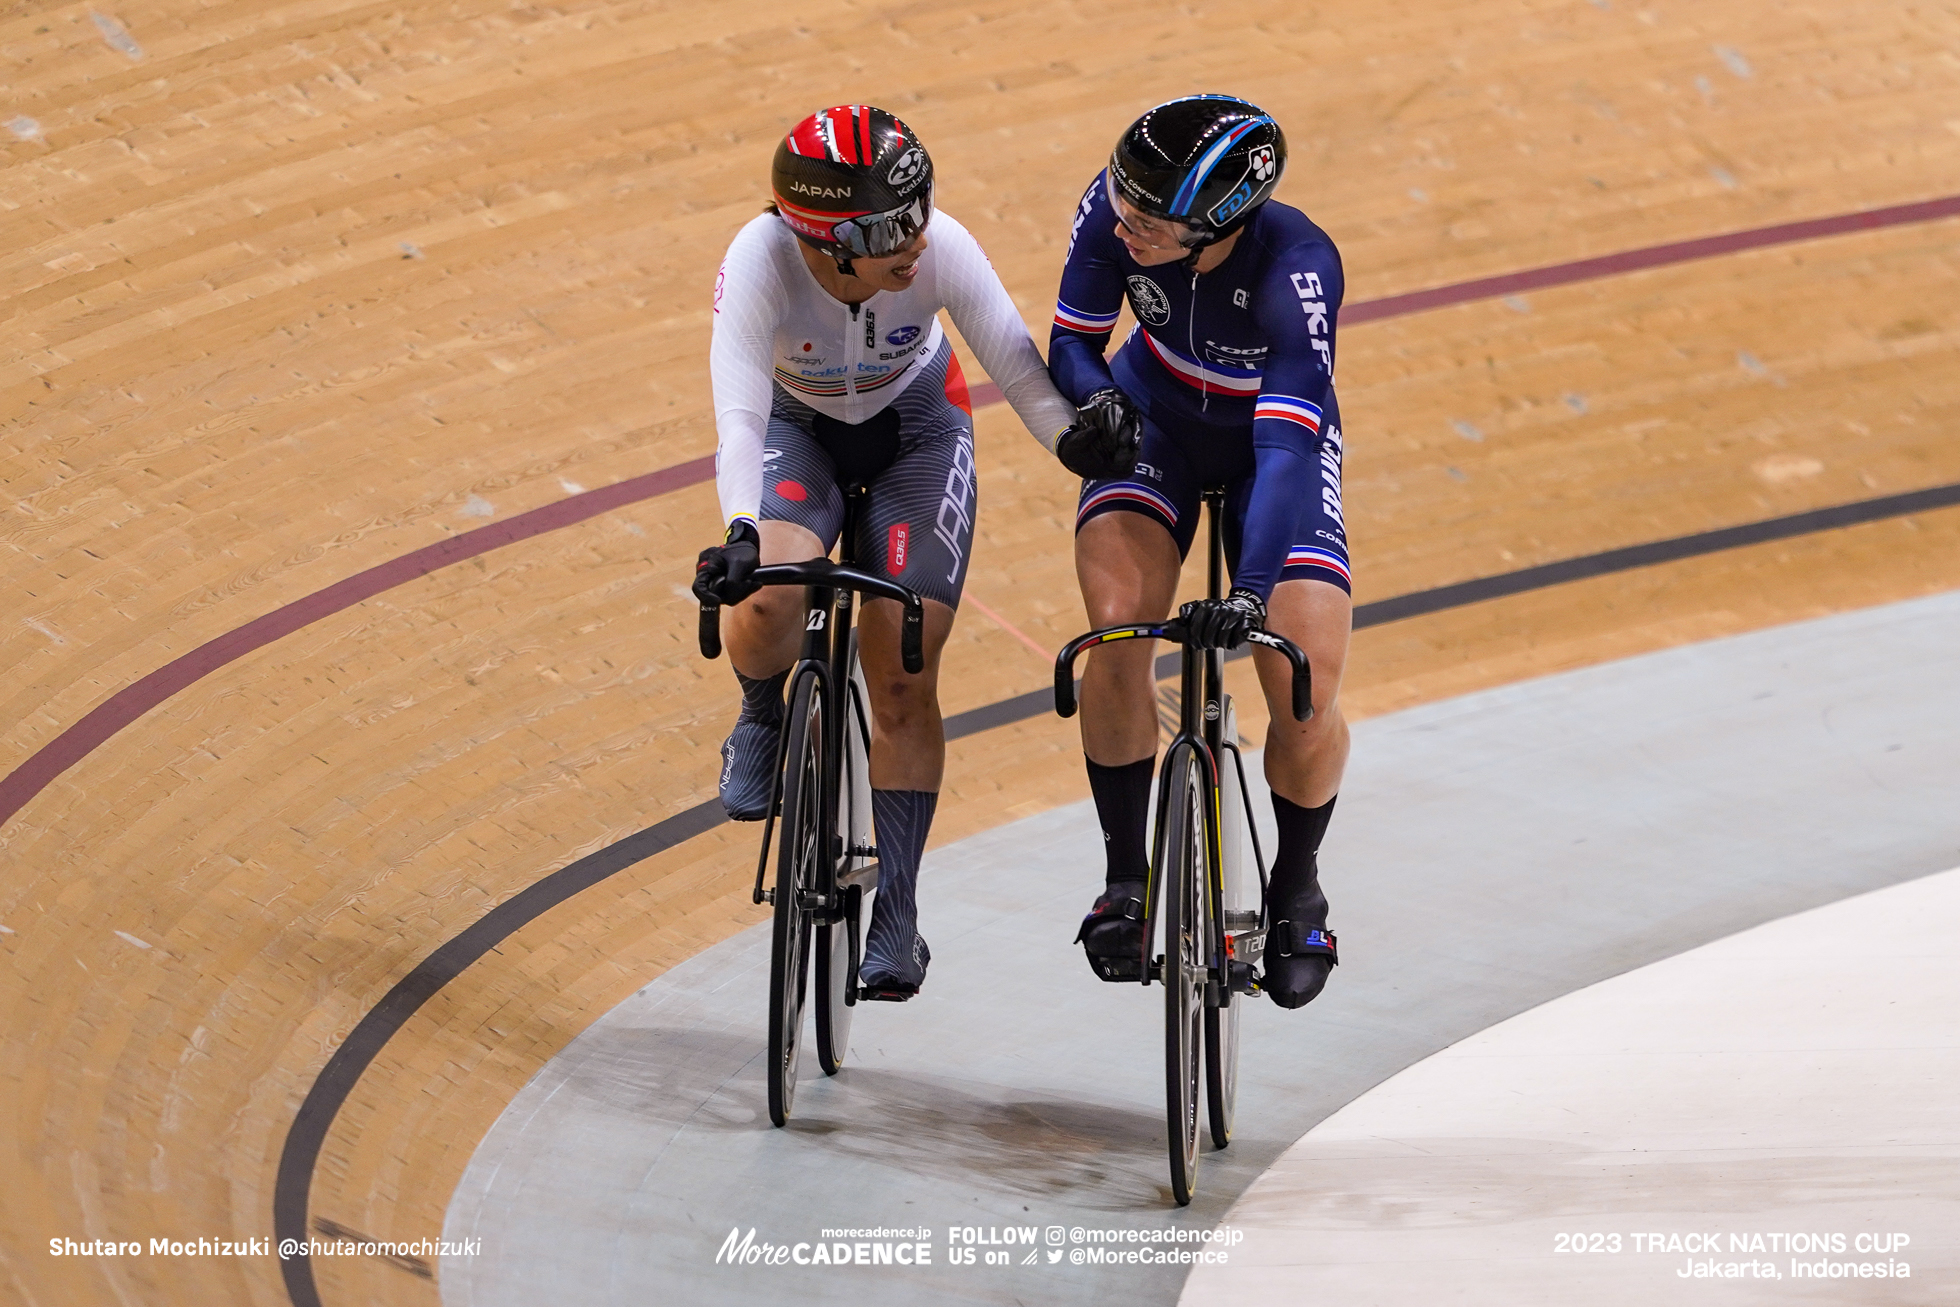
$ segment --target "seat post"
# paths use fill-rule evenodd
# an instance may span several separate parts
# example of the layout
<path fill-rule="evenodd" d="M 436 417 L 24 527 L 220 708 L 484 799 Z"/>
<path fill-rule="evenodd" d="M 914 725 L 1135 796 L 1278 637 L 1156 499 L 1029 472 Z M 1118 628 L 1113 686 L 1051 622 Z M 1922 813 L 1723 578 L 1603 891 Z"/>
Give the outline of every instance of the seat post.
<path fill-rule="evenodd" d="M 1224 585 L 1222 535 L 1224 488 L 1220 486 L 1207 486 L 1201 494 L 1207 510 L 1208 528 L 1208 597 L 1215 600 L 1223 597 Z"/>
<path fill-rule="evenodd" d="M 1202 735 L 1216 759 L 1223 739 L 1223 652 L 1209 649 L 1204 655 Z M 1202 497 L 1206 508 L 1208 540 L 1207 555 L 1207 596 L 1216 601 L 1223 596 L 1225 580 L 1222 532 L 1225 495 L 1225 487 L 1214 485 L 1205 488 Z"/>
<path fill-rule="evenodd" d="M 856 566 L 858 561 L 855 552 L 858 529 L 868 502 L 869 487 L 862 481 L 854 481 L 843 487 L 844 509 L 839 544 L 839 561 L 841 565 Z"/>

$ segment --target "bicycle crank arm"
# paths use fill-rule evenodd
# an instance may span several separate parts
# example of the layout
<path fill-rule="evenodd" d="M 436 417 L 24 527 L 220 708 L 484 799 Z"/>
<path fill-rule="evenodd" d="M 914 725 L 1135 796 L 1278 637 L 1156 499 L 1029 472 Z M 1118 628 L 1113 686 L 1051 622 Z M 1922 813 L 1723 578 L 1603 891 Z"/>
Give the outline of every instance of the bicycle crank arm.
<path fill-rule="evenodd" d="M 1227 934 L 1227 955 L 1235 960 L 1249 964 L 1257 963 L 1262 960 L 1268 930 L 1263 928 Z"/>

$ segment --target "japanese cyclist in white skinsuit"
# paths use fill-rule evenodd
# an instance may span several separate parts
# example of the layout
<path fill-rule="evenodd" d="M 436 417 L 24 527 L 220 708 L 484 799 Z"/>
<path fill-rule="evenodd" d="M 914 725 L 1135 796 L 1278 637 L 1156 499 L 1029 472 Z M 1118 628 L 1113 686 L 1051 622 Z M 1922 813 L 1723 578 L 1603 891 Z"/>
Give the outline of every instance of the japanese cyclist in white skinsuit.
<path fill-rule="evenodd" d="M 718 432 L 717 481 L 726 527 L 724 543 L 701 553 L 695 592 L 729 605 L 724 636 L 742 693 L 743 709 L 722 751 L 721 802 L 737 821 L 765 818 L 784 710 L 783 687 L 801 644 L 802 596 L 750 583 L 755 566 L 826 557 L 843 527 L 842 486 L 860 480 L 870 487 L 870 510 L 855 543 L 858 566 L 890 575 L 925 599 L 924 670 L 909 676 L 900 666 L 898 606 L 876 598 L 862 608 L 860 650 L 874 716 L 870 771 L 881 878 L 860 973 L 872 997 L 906 999 L 921 986 L 930 954 L 917 934 L 914 885 L 943 774 L 944 738 L 936 691 L 939 664 L 968 568 L 976 506 L 972 417 L 965 378 L 935 315 L 943 307 L 1034 437 L 1079 476 L 1124 476 L 1134 466 L 1137 425 L 1084 420 L 1056 390 L 1016 308 L 977 243 L 949 214 L 934 212 L 932 162 L 910 128 L 885 111 L 854 104 L 824 110 L 799 123 L 778 146 L 772 172 L 773 204 L 736 234 L 717 279 L 711 369 Z"/>

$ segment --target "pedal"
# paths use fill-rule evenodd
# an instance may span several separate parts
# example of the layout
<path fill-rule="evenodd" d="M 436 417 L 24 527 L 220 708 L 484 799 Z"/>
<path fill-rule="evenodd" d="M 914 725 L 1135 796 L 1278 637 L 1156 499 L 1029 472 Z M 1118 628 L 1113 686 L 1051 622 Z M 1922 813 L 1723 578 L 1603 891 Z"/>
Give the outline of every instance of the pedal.
<path fill-rule="evenodd" d="M 1133 957 L 1112 958 L 1088 954 L 1089 963 L 1099 978 L 1106 982 L 1137 982 L 1140 978 L 1139 961 Z"/>
<path fill-rule="evenodd" d="M 1243 994 L 1255 995 L 1261 992 L 1258 973 L 1251 964 L 1232 959 L 1229 963 L 1232 990 Z"/>
<path fill-rule="evenodd" d="M 1148 979 L 1162 983 L 1164 971 L 1164 955 L 1159 954 L 1149 964 Z"/>
<path fill-rule="evenodd" d="M 761 902 L 765 902 L 773 905 L 775 901 L 775 889 L 772 887 L 762 891 Z"/>

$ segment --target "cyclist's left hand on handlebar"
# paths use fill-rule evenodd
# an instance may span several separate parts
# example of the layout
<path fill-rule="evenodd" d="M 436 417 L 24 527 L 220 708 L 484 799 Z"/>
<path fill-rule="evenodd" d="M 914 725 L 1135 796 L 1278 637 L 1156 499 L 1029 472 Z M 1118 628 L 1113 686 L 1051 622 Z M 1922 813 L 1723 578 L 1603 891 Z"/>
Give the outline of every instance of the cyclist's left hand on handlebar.
<path fill-rule="evenodd" d="M 704 603 L 737 605 L 759 589 L 750 579 L 759 562 L 759 534 L 755 526 L 745 519 L 738 519 L 730 526 L 724 544 L 701 551 L 692 589 L 696 597 Z"/>
<path fill-rule="evenodd" d="M 1235 587 L 1224 600 L 1199 600 L 1189 605 L 1186 620 L 1192 644 L 1205 649 L 1232 649 L 1243 643 L 1248 632 L 1265 628 L 1266 606 L 1255 591 Z"/>
<path fill-rule="evenodd" d="M 1098 479 L 1127 476 L 1134 470 L 1141 441 L 1141 420 L 1133 404 L 1121 390 L 1112 385 L 1089 395 L 1080 407 L 1078 421 L 1059 435 L 1056 448 L 1057 458 L 1076 476 Z"/>

